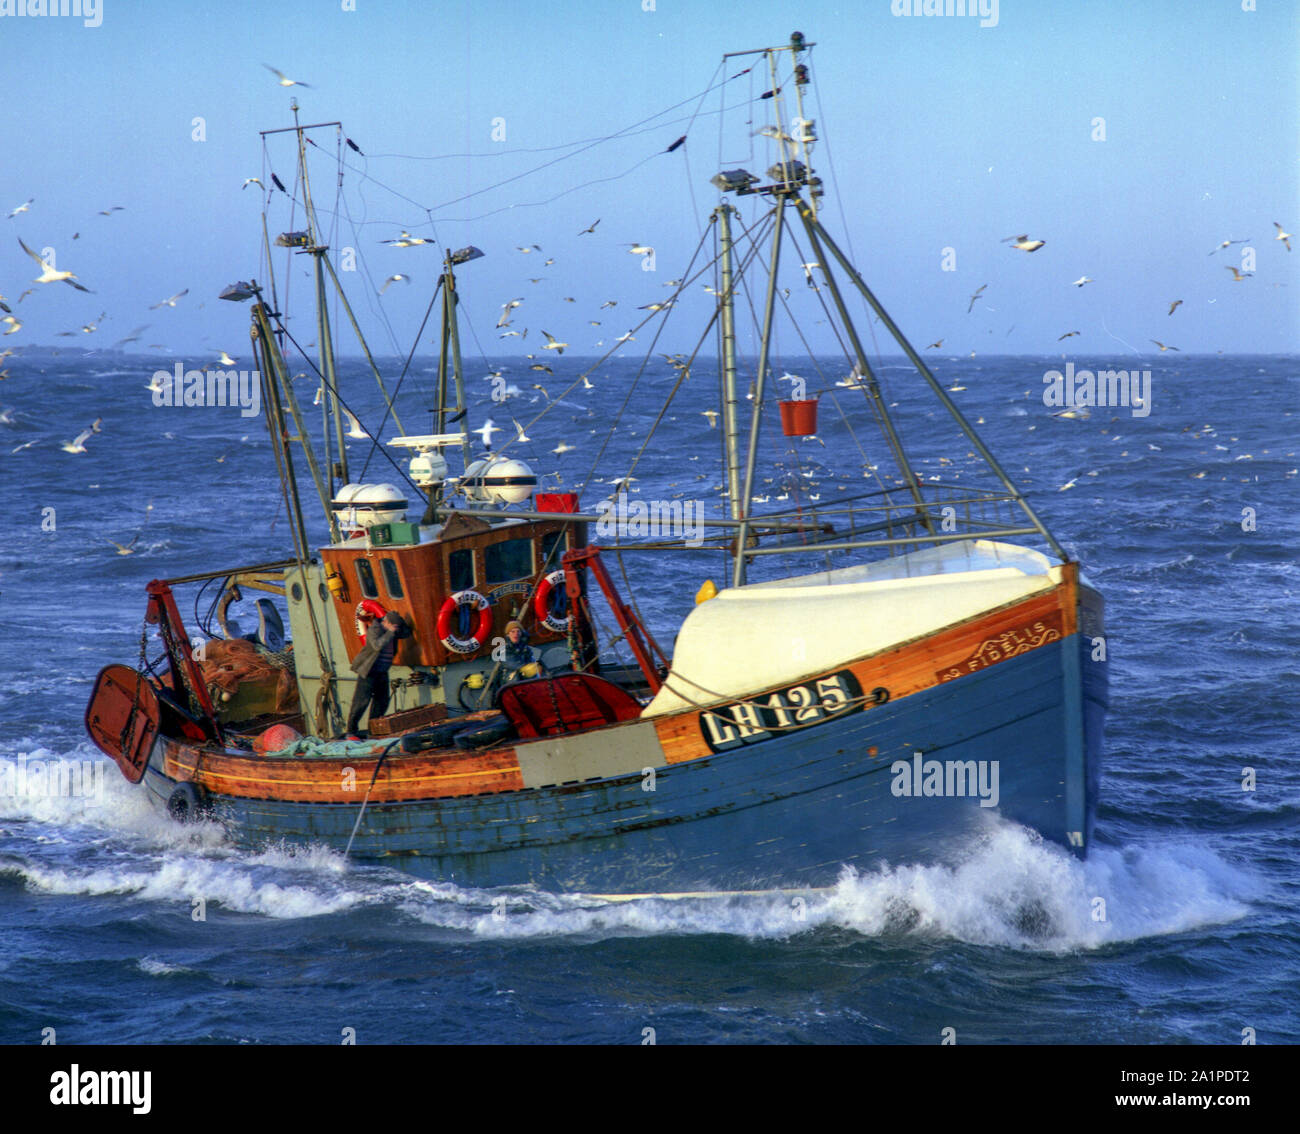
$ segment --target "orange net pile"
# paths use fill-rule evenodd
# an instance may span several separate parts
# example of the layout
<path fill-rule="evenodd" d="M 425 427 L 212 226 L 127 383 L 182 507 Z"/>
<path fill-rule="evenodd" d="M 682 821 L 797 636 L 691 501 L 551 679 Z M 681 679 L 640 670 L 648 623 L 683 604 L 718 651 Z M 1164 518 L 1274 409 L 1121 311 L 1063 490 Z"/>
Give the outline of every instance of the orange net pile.
<path fill-rule="evenodd" d="M 275 660 L 259 650 L 253 643 L 243 639 L 217 640 L 206 641 L 203 657 L 199 664 L 205 683 L 222 694 L 221 701 L 233 696 L 247 681 L 265 687 L 274 687 L 276 691 L 276 712 L 291 712 L 297 709 L 297 694 L 296 681 L 292 670 L 275 664 Z"/>

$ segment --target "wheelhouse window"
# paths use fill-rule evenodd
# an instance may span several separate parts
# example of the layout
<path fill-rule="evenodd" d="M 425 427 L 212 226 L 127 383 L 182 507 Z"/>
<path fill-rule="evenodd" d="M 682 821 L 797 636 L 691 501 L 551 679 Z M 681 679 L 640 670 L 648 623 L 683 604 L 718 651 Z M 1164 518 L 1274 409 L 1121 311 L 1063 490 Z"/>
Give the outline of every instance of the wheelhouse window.
<path fill-rule="evenodd" d="M 563 528 L 546 534 L 541 540 L 541 551 L 542 557 L 541 566 L 547 573 L 562 568 L 562 557 L 567 548 L 565 541 L 566 532 Z"/>
<path fill-rule="evenodd" d="M 371 564 L 365 558 L 357 558 L 355 562 L 356 573 L 362 594 L 365 598 L 378 598 L 378 592 Z"/>
<path fill-rule="evenodd" d="M 508 582 L 529 577 L 534 573 L 533 560 L 533 540 L 526 537 L 504 541 L 487 546 L 484 551 L 486 581 L 488 585 Z"/>
<path fill-rule="evenodd" d="M 396 563 L 392 558 L 385 557 L 380 560 L 381 568 L 384 580 L 385 588 L 390 598 L 400 600 L 404 598 L 404 592 Z"/>
<path fill-rule="evenodd" d="M 451 552 L 448 556 L 448 578 L 451 591 L 455 592 L 472 588 L 474 584 L 473 553 L 472 549 L 465 548 Z"/>

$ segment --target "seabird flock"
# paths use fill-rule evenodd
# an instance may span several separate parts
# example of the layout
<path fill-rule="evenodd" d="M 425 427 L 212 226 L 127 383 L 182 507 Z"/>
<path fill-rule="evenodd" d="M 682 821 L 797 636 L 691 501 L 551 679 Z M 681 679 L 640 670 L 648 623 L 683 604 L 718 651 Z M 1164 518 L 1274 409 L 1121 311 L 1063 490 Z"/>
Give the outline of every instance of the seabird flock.
<path fill-rule="evenodd" d="M 52 249 L 47 248 L 44 255 L 34 250 L 20 237 L 16 237 L 21 250 L 39 266 L 40 274 L 30 281 L 35 285 L 60 282 L 85 293 L 93 294 L 92 289 L 82 283 L 75 272 L 56 268 Z M 514 297 L 504 302 L 496 326 L 499 338 L 517 337 L 523 344 L 529 329 L 510 330 L 514 316 L 525 302 L 525 297 Z M 102 418 L 97 418 L 71 441 L 62 442 L 60 449 L 70 454 L 88 453 L 87 442 L 102 431 Z M 1025 232 L 1002 239 L 1002 243 L 1009 244 L 1011 250 L 1031 254 L 1038 253 L 1046 247 L 1047 241 Z M 384 239 L 380 243 L 395 250 L 429 246 L 436 243 L 432 238 L 416 236 L 402 228 L 397 236 Z M 670 310 L 677 301 L 683 281 L 673 280 L 663 285 L 678 289 L 671 298 L 640 305 L 637 309 L 653 314 Z M 5 314 L 0 320 L 7 328 L 2 332 L 5 337 L 19 333 L 24 325 L 1 294 L 0 309 Z M 484 447 L 491 450 L 494 436 L 504 431 L 488 418 L 484 424 L 470 431 L 479 436 Z M 291 78 L 277 68 L 264 63 L 263 67 L 275 76 L 278 86 L 284 88 L 301 87 L 309 89 L 311 85 Z M 176 307 L 189 293 L 189 287 L 149 306 L 150 311 Z M 542 330 L 545 342 L 540 349 L 562 355 L 571 344 L 557 340 L 550 332 Z M 32 215 L 36 200 L 33 196 L 6 213 L 6 219 L 12 221 L 25 214 Z M 639 242 L 628 242 L 623 245 L 632 256 L 654 257 L 654 246 Z M 412 277 L 404 272 L 387 276 L 377 294 L 383 297 L 395 282 L 410 284 Z M 807 286 L 814 291 L 821 291 L 813 272 L 822 266 L 816 262 L 801 264 Z M 349 426 L 347 436 L 358 439 L 369 437 L 355 416 L 345 408 Z M 1234 245 L 1249 243 L 1249 238 L 1226 238 L 1214 246 L 1207 255 L 1214 256 Z M 142 527 L 125 545 L 109 539 L 120 555 L 131 555 L 143 531 Z M 64 336 L 94 333 L 107 315 L 101 314 L 97 320 L 83 324 L 78 331 L 59 332 Z M 990 286 L 984 282 L 969 296 L 967 314 L 971 314 Z M 1242 272 L 1237 266 L 1225 265 L 1233 284 L 1253 279 L 1254 272 Z M 511 442 L 530 442 L 525 426 L 512 416 L 513 435 Z M 1292 235 L 1276 222 L 1272 222 L 1276 232 L 1274 241 L 1279 242 L 1290 252 Z M 554 400 L 539 382 L 532 386 L 545 399 L 546 409 L 565 404 L 562 395 Z M 666 360 L 684 377 L 689 375 L 687 360 L 677 355 L 666 356 Z M 590 235 L 601 241 L 597 229 L 603 221 L 599 217 L 586 226 L 576 231 L 578 237 Z M 513 246 L 520 255 L 545 254 L 538 243 Z M 116 341 L 114 347 L 137 341 L 148 325 L 135 328 L 127 337 Z M 553 374 L 552 367 L 536 360 L 536 354 L 527 354 L 532 370 Z M 708 430 L 716 429 L 719 410 L 707 409 L 700 413 L 706 419 Z M 565 440 L 549 451 L 558 457 L 578 449 Z M 240 185 L 241 190 L 253 184 L 267 194 L 266 185 L 258 177 L 248 177 Z M 1085 274 L 1068 284 L 1078 290 L 1097 281 Z M 269 172 L 269 178 L 275 192 L 289 193 L 275 172 Z M 238 360 L 222 350 L 217 360 L 218 364 L 227 367 L 235 366 Z M 13 410 L 0 410 L 0 426 L 15 425 Z M 861 377 L 855 368 L 854 373 L 836 385 L 853 387 L 860 384 Z M 110 217 L 124 210 L 122 206 L 114 205 L 97 211 L 99 216 Z M 633 329 L 612 340 L 616 345 L 634 341 Z M 499 401 L 521 392 L 514 386 L 503 386 Z M 17 446 L 10 453 L 17 453 L 41 443 L 39 438 Z M 1162 352 L 1180 350 L 1153 338 L 1151 342 Z M 485 377 L 501 386 L 503 370 L 496 370 Z M 1087 417 L 1086 412 L 1065 411 L 1055 416 L 1073 418 Z M 1170 300 L 1167 315 L 1172 317 L 1184 300 Z M 599 305 L 601 310 L 613 309 L 619 301 L 610 297 Z M 924 349 L 939 350 L 943 348 L 944 337 L 938 337 Z M 1058 336 L 1057 343 L 1080 334 L 1080 330 L 1069 330 Z M 1060 487 L 1061 492 L 1072 488 L 1083 473 L 1078 474 Z M 16 302 L 20 303 L 38 289 L 32 286 L 21 293 Z M 345 139 L 349 148 L 364 157 L 363 151 L 350 139 Z M 587 391 L 596 388 L 584 375 L 581 384 Z M 683 144 L 685 137 L 674 142 L 666 152 L 671 152 Z M 551 267 L 556 261 L 552 256 L 542 262 L 542 267 Z M 531 277 L 528 282 L 535 285 L 543 282 L 544 277 Z M 0 364 L 14 351 L 0 351 Z M 701 286 L 712 295 L 717 292 L 706 283 Z M 601 321 L 588 319 L 589 325 L 599 327 Z M 0 371 L 0 380 L 8 376 L 8 369 Z M 603 339 L 596 342 L 597 348 L 606 345 Z M 954 385 L 950 389 L 960 391 L 966 387 Z M 564 302 L 576 302 L 575 298 L 566 296 Z M 588 410 L 585 417 L 594 417 L 594 411 Z M 786 374 L 788 380 L 802 381 Z M 71 239 L 80 238 L 79 231 Z M 765 495 L 755 500 L 769 499 Z M 783 494 L 776 499 L 787 499 Z M 152 382 L 147 388 L 154 389 Z"/>

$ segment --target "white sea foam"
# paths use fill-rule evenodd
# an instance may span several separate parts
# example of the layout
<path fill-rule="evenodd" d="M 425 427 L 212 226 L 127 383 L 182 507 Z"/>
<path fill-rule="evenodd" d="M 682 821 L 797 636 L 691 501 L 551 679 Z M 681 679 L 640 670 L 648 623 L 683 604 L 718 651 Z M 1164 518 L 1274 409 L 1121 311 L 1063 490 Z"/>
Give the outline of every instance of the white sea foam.
<path fill-rule="evenodd" d="M 90 869 L 53 867 L 30 863 L 17 868 L 28 889 L 51 894 L 74 895 L 120 894 L 151 902 L 174 902 L 192 913 L 200 900 L 209 916 L 208 906 L 284 919 L 318 916 L 340 912 L 372 900 L 361 892 L 317 878 L 291 883 L 238 859 L 225 861 L 190 855 L 167 855 L 161 860 L 131 866 L 117 865 Z"/>
<path fill-rule="evenodd" d="M 428 895 L 434 900 L 407 904 L 407 911 L 422 921 L 490 938 L 723 933 L 759 939 L 784 939 L 819 928 L 846 929 L 872 938 L 945 937 L 976 944 L 1053 951 L 1094 949 L 1118 942 L 1179 932 L 1243 917 L 1260 886 L 1247 874 L 1198 843 L 1164 842 L 1121 850 L 1095 849 L 1084 863 L 1022 827 L 998 821 L 960 864 L 886 867 L 860 873 L 846 869 L 836 885 L 827 889 L 676 898 L 661 896 L 622 901 L 533 893 L 479 892 L 480 908 L 445 894 Z"/>
<path fill-rule="evenodd" d="M 167 976 L 181 974 L 193 971 L 184 966 L 173 964 L 149 957 L 139 959 L 136 967 L 148 975 L 161 976 Z"/>
<path fill-rule="evenodd" d="M 776 941 L 818 929 L 840 929 L 878 938 L 944 937 L 976 944 L 1053 951 L 1083 950 L 1230 921 L 1244 916 L 1262 887 L 1255 878 L 1199 841 L 1166 838 L 1123 849 L 1093 848 L 1086 863 L 1024 828 L 989 815 L 984 833 L 967 845 L 962 860 L 927 866 L 894 865 L 858 872 L 846 869 L 834 886 L 818 890 L 612 900 L 589 895 L 557 895 L 527 887 L 488 890 L 404 878 L 395 872 L 357 865 L 321 846 L 276 845 L 254 854 L 233 848 L 215 823 L 178 825 L 148 805 L 145 794 L 109 769 L 102 797 L 0 795 L 11 866 L 31 890 L 53 894 L 120 895 L 137 901 L 192 903 L 197 899 L 229 910 L 276 918 L 315 917 L 375 904 L 428 925 L 481 939 L 720 933 Z M 39 748 L 26 754 L 29 759 L 72 760 Z"/>

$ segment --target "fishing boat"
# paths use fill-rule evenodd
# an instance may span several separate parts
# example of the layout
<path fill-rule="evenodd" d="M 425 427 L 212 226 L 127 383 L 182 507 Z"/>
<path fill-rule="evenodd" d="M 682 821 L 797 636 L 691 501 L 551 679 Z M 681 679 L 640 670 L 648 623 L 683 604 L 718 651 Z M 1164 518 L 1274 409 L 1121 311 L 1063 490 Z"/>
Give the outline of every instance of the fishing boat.
<path fill-rule="evenodd" d="M 723 57 L 764 88 L 750 103 L 772 117 L 761 133 L 777 154 L 765 177 L 733 168 L 711 178 L 721 197 L 673 300 L 710 281 L 710 320 L 693 354 L 669 356 L 671 398 L 689 377 L 716 376 L 721 495 L 688 518 L 683 501 L 632 501 L 633 460 L 605 499 L 543 489 L 538 473 L 486 430 L 471 430 L 461 356 L 457 270 L 483 254 L 474 246 L 442 254 L 437 382 L 430 432 L 402 433 L 382 372 L 361 340 L 389 413 L 371 435 L 402 483 L 352 481 L 345 438 L 349 394 L 339 386 L 327 299 L 333 287 L 358 334 L 312 205 L 307 156 L 313 130 L 343 131 L 339 123 L 298 125 L 277 131 L 296 143 L 303 228 L 262 238 L 266 283 L 240 281 L 221 296 L 250 306 L 266 422 L 293 538 L 285 558 L 148 583 L 138 662 L 100 671 L 85 714 L 90 738 L 173 819 L 219 822 L 237 847 L 304 843 L 464 887 L 518 886 L 605 895 L 708 893 L 830 886 L 844 870 L 943 857 L 998 815 L 1084 856 L 1093 838 L 1107 694 L 1102 601 L 822 224 L 823 183 L 811 166 L 817 125 L 804 115 L 811 46 L 797 32 L 787 44 Z M 849 311 L 860 302 L 890 334 L 916 374 L 908 393 L 931 399 L 984 479 L 922 475 Z M 788 378 L 789 397 L 775 392 L 773 335 L 789 299 L 778 279 L 795 240 L 805 278 L 845 345 L 841 380 Z M 279 311 L 271 245 L 307 262 L 314 275 L 324 436 L 313 443 L 285 359 L 294 338 Z M 831 409 L 857 424 L 825 429 L 856 481 L 836 498 L 761 509 L 760 437 L 787 443 L 797 466 Z M 396 643 L 389 678 L 394 708 L 349 740 L 345 723 L 367 622 L 397 611 L 413 632 Z M 649 586 L 699 593 L 666 649 L 636 599 Z M 757 358 L 738 352 L 737 301 L 749 275 L 763 276 Z M 183 621 L 176 592 L 189 586 L 212 598 L 198 636 Z M 505 632 L 521 621 L 535 659 L 514 669 L 506 659 Z M 310 527 L 299 491 L 305 469 L 324 514 Z M 873 459 L 854 460 L 857 430 L 871 430 Z M 652 563 L 633 591 L 627 562 Z M 754 206 L 753 222 L 737 226 L 738 205 Z M 646 317 L 668 323 L 672 300 Z M 717 361 L 698 352 L 713 335 Z M 604 359 L 572 379 L 587 383 Z M 390 417 L 398 435 L 378 441 Z"/>

